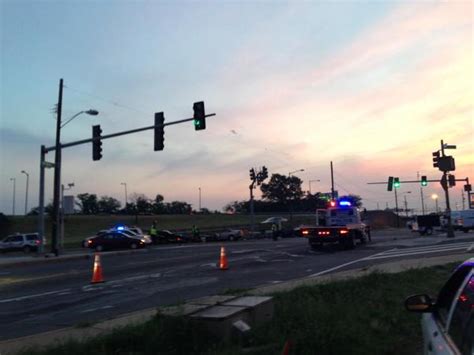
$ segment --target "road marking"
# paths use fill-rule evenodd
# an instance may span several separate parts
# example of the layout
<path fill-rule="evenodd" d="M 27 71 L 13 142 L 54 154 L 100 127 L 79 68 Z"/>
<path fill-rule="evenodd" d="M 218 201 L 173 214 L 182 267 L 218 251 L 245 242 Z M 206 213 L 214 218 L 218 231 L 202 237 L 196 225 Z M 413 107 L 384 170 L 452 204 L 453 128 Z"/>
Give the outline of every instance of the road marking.
<path fill-rule="evenodd" d="M 37 294 L 30 295 L 13 298 L 0 300 L 0 303 L 5 303 L 17 301 L 20 301 L 28 299 L 56 294 L 66 292 L 72 290 L 70 289 L 62 289 L 64 290 L 53 291 Z"/>
<path fill-rule="evenodd" d="M 0 272 L 0 275 L 7 275 L 11 274 L 11 272 Z"/>
<path fill-rule="evenodd" d="M 314 277 L 323 275 L 332 271 L 334 271 L 349 265 L 351 265 L 361 261 L 364 261 L 381 254 L 383 253 L 376 253 L 371 256 L 365 257 L 360 259 L 354 260 L 350 262 L 343 264 L 337 266 L 326 270 L 321 271 L 317 273 L 308 276 L 310 277 Z M 397 249 L 392 249 L 389 251 L 395 250 Z"/>
<path fill-rule="evenodd" d="M 94 308 L 84 310 L 79 313 L 88 313 L 100 310 L 110 309 L 114 307 L 113 306 L 107 305 L 106 306 Z"/>
<path fill-rule="evenodd" d="M 429 245 L 420 247 L 398 248 L 392 253 L 396 253 L 401 252 L 409 250 L 411 252 L 417 251 L 434 250 L 453 249 L 451 248 L 463 249 L 467 247 L 472 243 L 468 242 L 466 243 L 451 243 L 447 244 Z M 389 252 L 384 252 L 385 255 Z"/>
<path fill-rule="evenodd" d="M 372 257 L 368 260 L 375 260 L 379 259 L 392 258 L 406 256 L 420 255 L 424 254 L 439 253 L 448 251 L 463 250 L 465 249 L 465 246 L 454 246 L 449 247 L 444 247 L 436 249 L 432 248 L 428 248 L 424 250 L 418 248 L 415 250 L 408 249 L 402 250 L 397 250 L 396 252 L 384 253 Z"/>

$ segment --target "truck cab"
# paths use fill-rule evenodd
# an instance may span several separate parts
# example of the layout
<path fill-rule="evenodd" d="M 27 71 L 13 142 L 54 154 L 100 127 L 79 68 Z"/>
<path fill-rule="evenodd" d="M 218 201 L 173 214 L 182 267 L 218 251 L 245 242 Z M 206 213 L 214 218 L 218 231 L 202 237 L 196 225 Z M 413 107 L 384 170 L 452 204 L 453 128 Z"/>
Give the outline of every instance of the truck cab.
<path fill-rule="evenodd" d="M 305 226 L 300 229 L 300 233 L 302 237 L 307 237 L 311 248 L 317 249 L 325 244 L 332 243 L 338 243 L 348 249 L 355 248 L 355 241 L 358 240 L 363 243 L 370 239 L 370 229 L 362 220 L 360 212 L 358 208 L 354 206 L 348 201 L 331 201 L 327 209 L 318 209 L 316 212 L 316 226 Z"/>

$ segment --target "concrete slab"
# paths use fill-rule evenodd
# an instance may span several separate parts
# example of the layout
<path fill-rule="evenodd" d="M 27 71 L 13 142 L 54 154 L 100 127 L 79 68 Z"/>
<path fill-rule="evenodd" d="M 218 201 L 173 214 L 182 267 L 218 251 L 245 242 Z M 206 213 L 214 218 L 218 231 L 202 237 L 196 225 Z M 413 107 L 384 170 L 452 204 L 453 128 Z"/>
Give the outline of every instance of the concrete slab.
<path fill-rule="evenodd" d="M 211 306 L 205 305 L 190 304 L 186 303 L 186 304 L 175 306 L 160 308 L 159 313 L 164 315 L 171 316 L 188 316 L 203 310 L 210 307 Z"/>
<path fill-rule="evenodd" d="M 246 307 L 230 306 L 224 306 L 216 305 L 194 314 L 190 316 L 190 319 L 205 329 L 211 334 L 220 339 L 229 339 L 234 336 L 238 336 L 238 329 L 233 325 L 239 321 L 250 323 L 249 314 Z"/>
<path fill-rule="evenodd" d="M 274 311 L 274 305 L 272 297 L 264 296 L 243 296 L 225 303 L 222 305 L 226 306 L 241 307 L 246 307 L 246 312 L 248 313 L 248 317 L 250 325 L 254 326 L 260 323 L 271 321 L 273 317 Z"/>
<path fill-rule="evenodd" d="M 211 306 L 226 302 L 236 298 L 236 296 L 230 295 L 216 295 L 214 296 L 209 296 L 191 300 L 187 303 L 198 305 L 206 305 Z"/>

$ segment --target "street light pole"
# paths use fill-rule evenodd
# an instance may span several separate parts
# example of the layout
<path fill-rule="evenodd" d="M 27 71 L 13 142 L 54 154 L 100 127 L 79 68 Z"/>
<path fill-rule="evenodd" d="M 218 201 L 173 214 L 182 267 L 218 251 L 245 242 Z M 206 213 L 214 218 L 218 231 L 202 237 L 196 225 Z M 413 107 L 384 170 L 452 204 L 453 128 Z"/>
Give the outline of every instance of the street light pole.
<path fill-rule="evenodd" d="M 437 213 L 439 213 L 438 204 L 438 195 L 436 194 L 432 194 L 431 198 L 434 200 L 435 200 L 436 212 Z"/>
<path fill-rule="evenodd" d="M 65 188 L 64 184 L 61 184 L 61 206 L 60 210 L 61 218 L 61 223 L 60 242 L 60 248 L 63 249 L 64 245 L 64 198 L 64 192 L 65 190 L 69 190 L 76 185 L 73 184 L 75 183 L 69 183 L 68 186 L 68 188 Z"/>
<path fill-rule="evenodd" d="M 13 189 L 12 206 L 12 214 L 14 217 L 15 213 L 15 208 L 16 192 L 16 178 L 10 178 L 10 181 L 13 181 Z"/>
<path fill-rule="evenodd" d="M 123 185 L 125 190 L 125 204 L 124 208 L 126 209 L 128 203 L 127 196 L 127 184 L 126 182 L 122 182 L 121 185 Z"/>
<path fill-rule="evenodd" d="M 201 212 L 201 187 L 197 188 L 199 189 L 199 212 Z"/>
<path fill-rule="evenodd" d="M 25 202 L 25 213 L 24 211 L 25 216 L 27 215 L 28 203 L 28 198 L 29 180 L 29 174 L 24 170 L 22 170 L 21 173 L 24 173 L 26 176 L 26 185 Z"/>
<path fill-rule="evenodd" d="M 314 179 L 316 180 L 309 180 L 309 192 L 310 196 L 312 194 L 311 191 L 311 183 L 314 182 L 320 182 L 320 180 L 318 179 Z"/>
<path fill-rule="evenodd" d="M 290 198 L 289 202 L 290 218 L 290 224 L 292 221 L 293 214 L 292 207 L 293 209 L 292 203 L 292 199 Z M 292 174 L 299 172 L 303 172 L 305 170 L 303 169 L 297 169 L 299 170 L 292 171 L 288 173 L 288 178 L 290 179 Z"/>
<path fill-rule="evenodd" d="M 404 194 L 404 201 L 405 209 L 406 217 L 408 217 L 408 211 L 407 202 L 406 195 L 412 192 L 410 191 L 406 192 Z"/>

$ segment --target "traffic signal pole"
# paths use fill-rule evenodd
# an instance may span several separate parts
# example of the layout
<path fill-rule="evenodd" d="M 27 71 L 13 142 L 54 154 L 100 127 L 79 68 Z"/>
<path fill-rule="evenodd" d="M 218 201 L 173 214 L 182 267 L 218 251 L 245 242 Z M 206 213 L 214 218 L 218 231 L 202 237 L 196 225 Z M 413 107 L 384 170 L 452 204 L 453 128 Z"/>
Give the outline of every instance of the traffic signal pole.
<path fill-rule="evenodd" d="M 447 228 L 447 237 L 450 238 L 454 238 L 455 236 L 451 218 L 451 212 L 449 196 L 449 187 L 447 183 L 446 184 L 442 184 L 442 186 L 445 192 L 446 204 L 446 216 L 448 225 Z M 445 158 L 444 147 L 444 143 L 442 139 L 441 141 L 441 156 Z M 443 176 L 442 180 L 447 182 L 447 172 L 443 170 Z"/>
<path fill-rule="evenodd" d="M 40 168 L 39 207 L 39 218 L 38 227 L 40 236 L 44 236 L 44 171 L 46 164 L 50 164 L 45 161 L 45 155 L 51 151 L 55 152 L 54 194 L 53 205 L 51 251 L 56 257 L 59 254 L 58 243 L 60 221 L 59 208 L 60 187 L 61 165 L 61 153 L 62 149 L 74 146 L 93 142 L 148 130 L 158 128 L 154 125 L 126 131 L 118 132 L 112 134 L 91 138 L 81 140 L 63 144 L 60 143 L 61 116 L 62 108 L 63 78 L 60 82 L 58 106 L 57 107 L 57 117 L 56 140 L 55 145 L 49 147 L 41 146 Z M 164 123 L 161 127 L 178 124 L 195 120 L 195 117 Z M 203 115 L 206 117 L 211 117 L 216 115 L 215 113 Z"/>
<path fill-rule="evenodd" d="M 397 188 L 394 188 L 395 200 L 396 207 L 397 223 L 397 228 L 401 227 L 400 226 L 399 210 L 398 205 Z"/>

